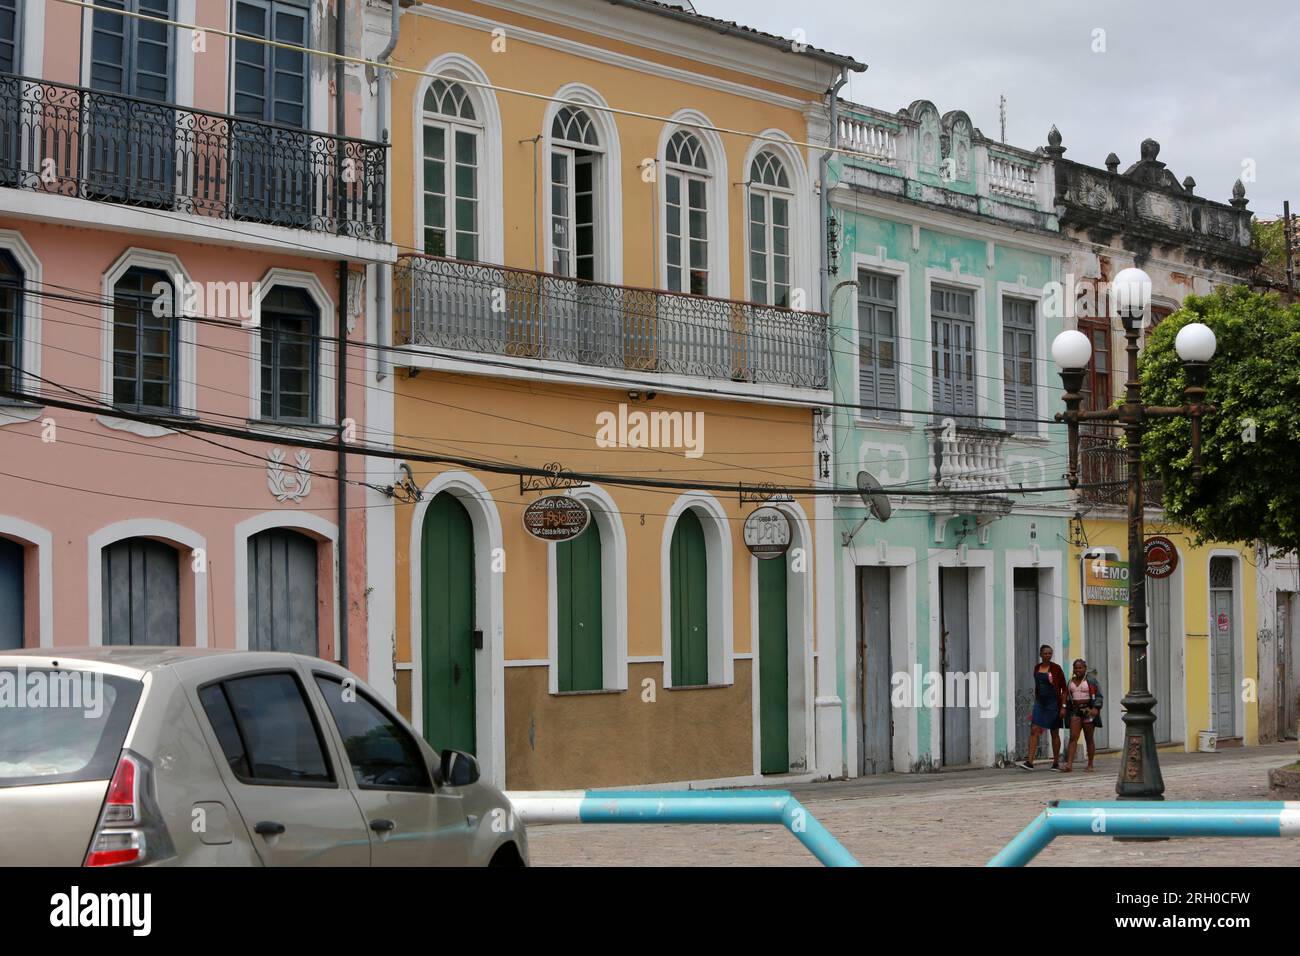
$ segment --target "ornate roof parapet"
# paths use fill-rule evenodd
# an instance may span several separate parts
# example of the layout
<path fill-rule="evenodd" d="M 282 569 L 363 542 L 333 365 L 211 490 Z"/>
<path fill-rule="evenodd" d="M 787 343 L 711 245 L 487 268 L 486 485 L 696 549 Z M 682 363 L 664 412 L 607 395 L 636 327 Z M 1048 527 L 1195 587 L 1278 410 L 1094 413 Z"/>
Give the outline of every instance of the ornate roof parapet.
<path fill-rule="evenodd" d="M 1055 187 L 1047 150 L 1032 151 L 997 142 L 984 136 L 963 110 L 941 113 L 929 100 L 917 100 L 895 113 L 841 100 L 838 124 L 842 166 L 841 182 L 853 188 L 890 195 L 930 205 L 1048 231 L 1056 231 Z"/>
<path fill-rule="evenodd" d="M 1105 159 L 1105 170 L 1064 159 L 1059 131 L 1052 127 L 1045 152 L 1054 151 L 1056 202 L 1062 229 L 1085 233 L 1091 241 L 1118 245 L 1137 254 L 1148 254 L 1152 248 L 1183 249 L 1196 262 L 1241 275 L 1251 272 L 1261 257 L 1251 246 L 1250 218 L 1242 182 L 1235 183 L 1229 203 L 1217 202 L 1195 194 L 1196 181 L 1189 175 L 1181 183 L 1159 158 L 1160 144 L 1149 137 L 1140 144 L 1139 159 L 1120 174 L 1120 160 L 1113 152 Z"/>

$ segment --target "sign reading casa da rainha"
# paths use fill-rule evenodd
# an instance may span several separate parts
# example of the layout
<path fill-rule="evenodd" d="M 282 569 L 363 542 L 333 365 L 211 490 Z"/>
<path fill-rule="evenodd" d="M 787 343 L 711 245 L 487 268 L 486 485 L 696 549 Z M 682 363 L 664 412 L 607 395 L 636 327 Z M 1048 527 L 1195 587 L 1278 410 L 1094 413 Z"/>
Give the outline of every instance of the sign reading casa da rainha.
<path fill-rule="evenodd" d="M 1084 560 L 1084 605 L 1120 606 L 1128 604 L 1129 584 L 1129 567 L 1127 562 L 1121 562 L 1099 557 L 1089 557 Z"/>
<path fill-rule="evenodd" d="M 1146 539 L 1144 546 L 1146 565 L 1146 575 L 1151 578 L 1160 579 L 1170 577 L 1178 566 L 1178 550 L 1171 540 L 1163 536 L 1152 536 Z"/>
<path fill-rule="evenodd" d="M 745 545 L 754 556 L 760 559 L 778 558 L 785 554 L 790 545 L 792 534 L 789 520 L 783 512 L 773 507 L 761 507 L 750 514 L 744 523 L 743 532 Z"/>
<path fill-rule="evenodd" d="M 587 526 L 589 519 L 589 512 L 585 504 L 579 499 L 562 495 L 550 495 L 538 499 L 527 506 L 523 513 L 523 523 L 527 532 L 540 540 L 555 542 L 570 540 L 581 534 Z"/>

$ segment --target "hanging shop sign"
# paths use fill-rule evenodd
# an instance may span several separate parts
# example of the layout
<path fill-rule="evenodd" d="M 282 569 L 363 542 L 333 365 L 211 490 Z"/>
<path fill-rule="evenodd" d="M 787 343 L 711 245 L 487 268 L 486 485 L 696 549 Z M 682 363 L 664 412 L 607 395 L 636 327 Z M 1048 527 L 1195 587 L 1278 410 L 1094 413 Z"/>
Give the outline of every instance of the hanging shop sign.
<path fill-rule="evenodd" d="M 1128 604 L 1129 588 L 1129 567 L 1127 562 L 1116 561 L 1100 557 L 1084 559 L 1084 605 L 1121 606 Z"/>
<path fill-rule="evenodd" d="M 541 540 L 551 542 L 561 542 L 576 538 L 586 529 L 590 515 L 587 506 L 579 499 L 561 495 L 549 495 L 541 498 L 529 504 L 523 511 L 523 521 L 526 532 Z"/>
<path fill-rule="evenodd" d="M 1146 539 L 1144 546 L 1146 565 L 1146 575 L 1151 578 L 1160 579 L 1166 578 L 1173 574 L 1177 567 L 1179 558 L 1177 548 L 1171 540 L 1163 536 L 1153 536 Z"/>
<path fill-rule="evenodd" d="M 760 507 L 747 517 L 743 527 L 744 542 L 751 554 L 760 559 L 771 559 L 783 556 L 789 548 L 792 540 L 792 529 L 788 518 L 781 510 L 771 507 Z"/>

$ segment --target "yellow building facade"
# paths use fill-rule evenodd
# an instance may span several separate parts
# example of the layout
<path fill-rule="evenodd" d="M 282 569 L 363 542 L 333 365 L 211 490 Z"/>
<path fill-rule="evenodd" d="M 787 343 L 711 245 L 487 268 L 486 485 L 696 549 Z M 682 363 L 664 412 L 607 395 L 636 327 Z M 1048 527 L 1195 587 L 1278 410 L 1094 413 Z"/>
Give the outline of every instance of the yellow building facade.
<path fill-rule="evenodd" d="M 488 779 L 514 789 L 539 789 L 757 778 L 764 773 L 812 775 L 816 765 L 815 714 L 818 545 L 813 497 L 759 502 L 736 486 L 809 487 L 822 479 L 816 441 L 818 403 L 826 400 L 825 316 L 820 310 L 815 156 L 802 146 L 828 109 L 824 92 L 853 61 L 659 5 L 639 3 L 449 3 L 406 9 L 391 63 L 400 68 L 391 87 L 393 238 L 402 254 L 392 271 L 394 444 L 447 461 L 407 461 L 396 475 L 393 684 L 399 707 L 435 745 L 473 751 Z M 569 541 L 543 540 L 525 528 L 525 509 L 547 495 L 578 499 L 590 516 L 586 531 Z M 766 503 L 789 523 L 789 548 L 780 560 L 758 561 L 744 545 L 744 520 Z M 514 473 L 550 467 L 581 482 Z"/>

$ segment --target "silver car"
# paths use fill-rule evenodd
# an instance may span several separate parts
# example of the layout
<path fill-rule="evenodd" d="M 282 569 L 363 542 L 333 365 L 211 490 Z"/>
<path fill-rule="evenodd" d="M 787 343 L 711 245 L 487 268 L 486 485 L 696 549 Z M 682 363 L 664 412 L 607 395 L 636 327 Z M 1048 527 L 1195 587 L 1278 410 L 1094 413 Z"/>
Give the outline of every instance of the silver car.
<path fill-rule="evenodd" d="M 110 866 L 115 865 L 527 865 L 526 834 L 502 792 L 482 781 L 474 757 L 450 749 L 438 754 L 354 674 L 328 661 L 293 654 L 148 647 L 35 648 L 0 654 L 0 865 Z"/>

